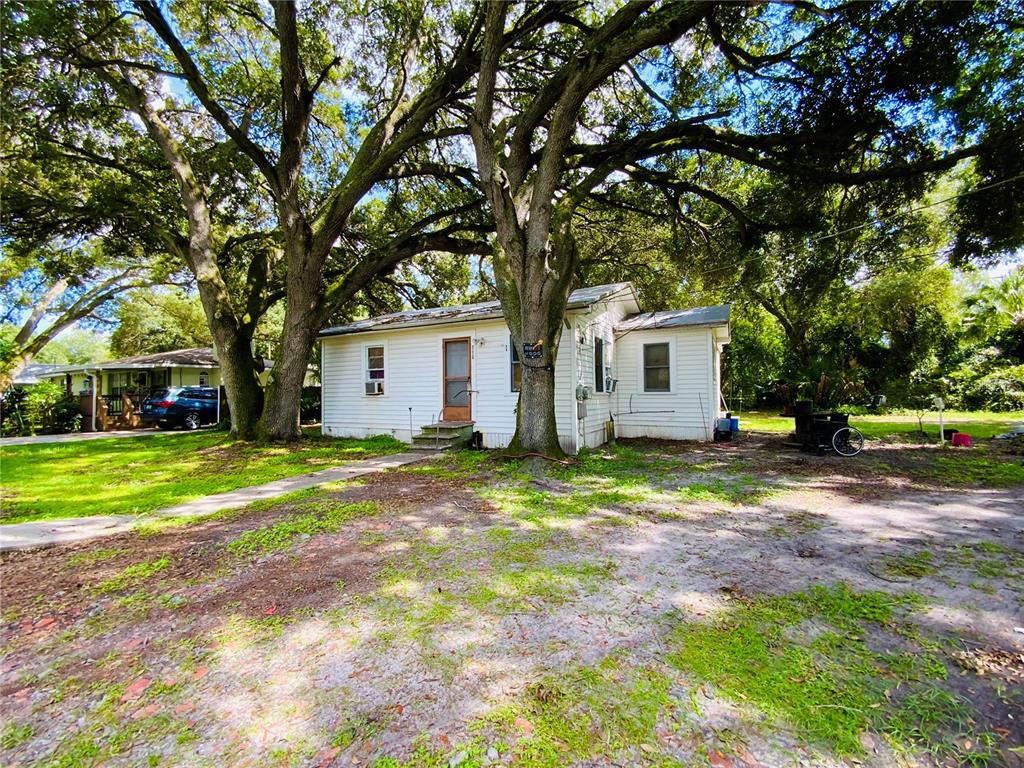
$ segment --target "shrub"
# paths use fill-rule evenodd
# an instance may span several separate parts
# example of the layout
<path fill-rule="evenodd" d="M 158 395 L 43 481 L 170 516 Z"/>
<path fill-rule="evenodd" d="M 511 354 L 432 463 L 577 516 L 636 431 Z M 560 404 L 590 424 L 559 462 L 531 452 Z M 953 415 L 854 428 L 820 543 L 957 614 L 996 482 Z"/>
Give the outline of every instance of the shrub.
<path fill-rule="evenodd" d="M 82 417 L 78 399 L 67 395 L 63 385 L 57 382 L 41 382 L 28 389 L 21 408 L 25 423 L 25 431 L 34 434 L 40 432 L 48 433 L 78 431 L 81 426 Z"/>
<path fill-rule="evenodd" d="M 321 386 L 308 386 L 302 388 L 300 404 L 300 416 L 302 423 L 313 423 L 321 421 Z"/>
<path fill-rule="evenodd" d="M 8 388 L 0 397 L 0 434 L 7 436 L 26 434 L 28 429 L 28 425 L 25 419 L 24 410 L 24 401 L 28 394 L 25 388 L 20 386 Z"/>
<path fill-rule="evenodd" d="M 956 406 L 966 409 L 977 409 L 999 411 L 1024 410 L 1024 365 L 1008 365 L 994 368 L 979 376 L 974 376 L 969 368 L 962 367 L 955 376 L 954 393 Z"/>

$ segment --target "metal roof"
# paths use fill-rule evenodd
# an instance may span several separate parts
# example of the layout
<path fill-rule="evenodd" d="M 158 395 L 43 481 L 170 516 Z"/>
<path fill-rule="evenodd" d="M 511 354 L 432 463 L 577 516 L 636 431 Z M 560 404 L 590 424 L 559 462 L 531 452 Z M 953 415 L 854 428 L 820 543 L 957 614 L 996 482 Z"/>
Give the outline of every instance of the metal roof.
<path fill-rule="evenodd" d="M 12 378 L 12 383 L 16 385 L 28 385 L 37 384 L 49 375 L 59 373 L 64 370 L 64 366 L 57 364 L 37 364 L 33 363 L 26 366 L 16 375 Z"/>
<path fill-rule="evenodd" d="M 57 366 L 51 373 L 60 373 L 125 369 L 143 369 L 181 367 L 204 368 L 218 368 L 219 364 L 213 348 L 191 348 L 129 357 L 115 360 L 74 365 Z"/>
<path fill-rule="evenodd" d="M 435 325 L 502 317 L 501 307 L 499 301 L 491 301 L 457 306 L 402 311 L 357 321 L 347 324 L 323 329 L 318 336 L 323 337 L 364 332 Z M 632 284 L 626 282 L 577 289 L 571 293 L 568 300 L 567 309 L 581 309 L 609 298 L 627 289 L 632 291 Z"/>
<path fill-rule="evenodd" d="M 214 350 L 210 348 L 191 348 L 130 357 L 98 363 L 88 367 L 99 370 L 121 368 L 187 367 L 210 368 L 219 367 Z"/>
<path fill-rule="evenodd" d="M 616 333 L 624 333 L 633 331 L 694 326 L 716 326 L 729 325 L 731 305 L 726 304 L 693 308 L 682 310 L 670 310 L 635 314 L 624 318 L 615 328 Z"/>

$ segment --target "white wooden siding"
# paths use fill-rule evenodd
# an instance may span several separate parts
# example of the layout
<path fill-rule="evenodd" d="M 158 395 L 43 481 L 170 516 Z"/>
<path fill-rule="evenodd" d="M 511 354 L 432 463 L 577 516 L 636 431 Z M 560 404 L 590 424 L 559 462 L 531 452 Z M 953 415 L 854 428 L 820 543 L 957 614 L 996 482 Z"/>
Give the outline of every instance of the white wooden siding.
<path fill-rule="evenodd" d="M 720 339 L 710 327 L 635 331 L 616 336 L 613 327 L 638 308 L 630 291 L 584 310 L 569 312 L 556 361 L 555 411 L 560 444 L 568 453 L 604 443 L 606 422 L 614 421 L 617 436 L 711 440 L 715 418 L 719 415 L 718 376 L 719 344 L 727 339 L 727 330 Z M 486 448 L 506 447 L 514 433 L 518 394 L 511 390 L 510 333 L 501 319 L 327 337 L 323 339 L 322 370 L 323 434 L 358 437 L 384 433 L 409 442 L 422 426 L 440 417 L 442 406 L 442 339 L 471 337 L 474 429 L 482 431 Z M 661 342 L 670 344 L 670 393 L 644 393 L 642 344 Z M 385 395 L 364 395 L 366 346 L 385 345 Z M 604 338 L 607 376 L 619 380 L 615 393 L 595 391 L 594 338 Z M 590 387 L 585 418 L 577 419 L 576 385 Z"/>
<path fill-rule="evenodd" d="M 579 447 L 595 447 L 605 442 L 605 424 L 612 419 L 617 408 L 615 393 L 598 392 L 595 379 L 595 338 L 602 338 L 605 343 L 606 374 L 614 378 L 621 378 L 622 363 L 617 354 L 614 326 L 626 316 L 636 312 L 638 308 L 630 293 L 610 301 L 592 306 L 590 312 L 580 313 L 574 320 L 576 355 L 578 364 L 575 382 L 590 388 L 590 396 L 586 401 L 586 416 L 577 424 Z"/>
<path fill-rule="evenodd" d="M 718 414 L 718 396 L 714 386 L 715 375 L 712 330 L 708 328 L 633 331 L 620 336 L 617 343 L 617 352 L 620 368 L 619 384 L 616 394 L 617 405 L 616 434 L 623 437 L 648 437 L 674 439 L 710 440 L 713 435 L 714 420 Z M 670 349 L 670 391 L 665 393 L 648 393 L 643 390 L 643 344 L 668 342 Z"/>
<path fill-rule="evenodd" d="M 440 418 L 442 407 L 442 341 L 447 338 L 470 337 L 472 352 L 472 413 L 475 429 L 483 433 L 485 446 L 492 448 L 504 447 L 510 442 L 515 430 L 518 393 L 511 390 L 510 333 L 502 320 L 478 322 L 343 335 L 323 339 L 322 366 L 322 432 L 327 435 L 360 437 L 384 433 L 409 442 L 422 426 Z M 563 348 L 556 360 L 556 422 L 560 441 L 566 450 L 574 450 L 572 427 L 571 370 Z M 365 347 L 374 345 L 385 345 L 385 391 L 382 396 L 365 395 Z"/>

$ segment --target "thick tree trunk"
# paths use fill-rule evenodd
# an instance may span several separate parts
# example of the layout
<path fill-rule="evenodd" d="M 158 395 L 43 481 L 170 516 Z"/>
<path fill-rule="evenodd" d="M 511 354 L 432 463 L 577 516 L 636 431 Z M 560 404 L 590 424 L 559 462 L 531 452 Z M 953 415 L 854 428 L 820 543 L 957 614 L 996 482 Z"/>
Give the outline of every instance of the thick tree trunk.
<path fill-rule="evenodd" d="M 546 246 L 547 256 L 507 260 L 503 254 L 495 256 L 496 284 L 505 317 L 519 350 L 523 374 L 517 416 L 517 428 L 510 447 L 510 453 L 537 453 L 556 458 L 565 457 L 558 438 L 555 410 L 555 366 L 572 279 L 577 257 L 575 241 L 568 228 L 560 227 Z M 521 345 L 539 343 L 541 352 L 540 359 L 528 359 Z M 510 262 L 523 265 L 518 274 L 509 268 Z"/>
<path fill-rule="evenodd" d="M 282 336 L 282 343 L 275 361 L 266 395 L 266 402 L 260 429 L 261 438 L 272 441 L 294 441 L 301 437 L 300 420 L 301 393 L 318 329 L 315 322 L 304 323 L 293 317 L 294 322 L 288 323 Z"/>
<path fill-rule="evenodd" d="M 183 254 L 196 277 L 201 302 L 215 343 L 231 416 L 232 434 L 240 439 L 250 440 L 256 437 L 258 421 L 263 404 L 263 392 L 259 382 L 251 348 L 253 324 L 240 322 L 233 308 L 228 288 L 215 257 L 213 225 L 203 186 L 196 177 L 190 161 L 167 126 L 148 100 L 144 91 L 126 78 L 120 81 L 108 75 L 107 81 L 125 100 L 128 105 L 143 121 L 150 136 L 160 148 L 177 182 L 188 219 L 188 245 Z"/>
<path fill-rule="evenodd" d="M 297 216 L 290 220 L 285 216 L 286 223 L 294 222 L 290 235 L 286 240 L 289 264 L 285 317 L 280 346 L 271 374 L 260 431 L 261 438 L 272 441 L 293 441 L 301 438 L 300 421 L 301 391 L 320 324 L 324 297 L 323 272 L 326 257 L 312 252 L 308 230 Z"/>
<path fill-rule="evenodd" d="M 242 440 L 252 440 L 256 438 L 259 421 L 263 409 L 264 395 L 258 376 L 251 349 L 251 340 L 238 330 L 219 324 L 214 329 L 214 341 L 219 361 L 221 381 L 225 389 L 230 416 L 232 436 Z"/>
<path fill-rule="evenodd" d="M 557 433 L 555 407 L 555 379 L 553 367 L 536 367 L 524 366 L 521 389 L 518 403 L 516 431 L 508 450 L 510 454 L 537 453 L 557 458 L 564 456 L 564 452 L 560 444 Z"/>
<path fill-rule="evenodd" d="M 232 436 L 242 440 L 254 440 L 257 436 L 257 428 L 264 401 L 264 393 L 258 377 L 258 371 L 252 348 L 253 324 L 242 325 L 238 319 L 230 300 L 227 288 L 215 266 L 208 227 L 193 226 L 190 239 L 189 262 L 195 271 L 200 298 L 214 342 L 229 408 Z"/>

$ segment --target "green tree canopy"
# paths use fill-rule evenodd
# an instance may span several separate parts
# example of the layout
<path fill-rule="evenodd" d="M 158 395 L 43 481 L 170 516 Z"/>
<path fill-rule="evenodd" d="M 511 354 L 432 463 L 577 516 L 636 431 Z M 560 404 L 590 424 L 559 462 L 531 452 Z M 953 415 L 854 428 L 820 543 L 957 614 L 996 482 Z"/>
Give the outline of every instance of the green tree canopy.
<path fill-rule="evenodd" d="M 119 303 L 115 315 L 117 326 L 110 338 L 111 350 L 117 358 L 186 348 L 207 347 L 212 346 L 212 337 L 200 302 L 197 297 L 180 292 L 150 290 L 134 292 Z"/>
<path fill-rule="evenodd" d="M 522 6 L 497 2 L 486 4 L 482 64 L 470 124 L 479 176 L 497 230 L 496 283 L 514 339 L 542 343 L 543 358 L 525 367 L 515 446 L 552 455 L 560 452 L 554 426 L 552 374 L 566 300 L 580 259 L 576 217 L 584 202 L 624 186 L 646 185 L 661 190 L 682 221 L 705 240 L 714 229 L 704 222 L 729 219 L 743 248 L 755 248 L 774 232 L 781 242 L 774 247 L 794 285 L 818 273 L 815 267 L 789 269 L 790 254 L 809 234 L 785 235 L 792 222 L 770 214 L 779 191 L 788 188 L 814 212 L 815 195 L 832 218 L 841 222 L 846 188 L 884 183 L 886 195 L 864 195 L 853 209 L 921 198 L 934 176 L 967 161 L 1006 194 L 1024 189 L 1023 179 L 1003 174 L 1020 160 L 1022 144 L 1005 127 L 1003 99 L 1017 92 L 1006 84 L 1020 77 L 1020 41 L 1013 10 L 996 4 L 807 4 L 745 6 L 713 3 L 634 3 L 598 9 L 584 4 L 570 6 L 524 49 L 503 46 L 504 31 L 519 24 Z M 961 232 L 975 229 L 1002 249 L 1013 246 L 1014 234 L 998 239 L 993 226 L 977 218 L 961 221 Z M 723 183 L 729 169 L 741 179 L 764 177 L 752 185 Z M 984 69 L 991 88 L 969 88 Z M 761 201 L 756 191 L 767 191 L 774 196 Z M 838 246 L 828 258 L 842 258 Z"/>

